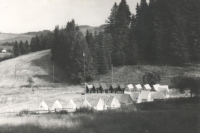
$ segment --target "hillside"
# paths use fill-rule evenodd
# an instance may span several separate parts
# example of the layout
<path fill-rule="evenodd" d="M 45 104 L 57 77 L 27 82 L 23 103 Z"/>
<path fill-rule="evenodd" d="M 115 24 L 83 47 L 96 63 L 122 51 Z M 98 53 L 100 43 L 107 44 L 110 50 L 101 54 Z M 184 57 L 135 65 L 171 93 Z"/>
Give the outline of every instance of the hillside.
<path fill-rule="evenodd" d="M 20 40 L 24 42 L 27 40 L 30 44 L 31 38 L 35 35 L 30 35 L 16 34 L 2 33 L 0 33 L 0 44 L 7 42 L 11 43 L 17 41 L 19 42 Z"/>
<path fill-rule="evenodd" d="M 43 50 L 45 51 L 34 52 L 36 53 L 31 53 L 27 55 L 25 55 L 12 59 L 7 60 L 2 62 L 0 62 L 0 87 L 4 86 L 17 87 L 21 86 L 22 85 L 27 84 L 26 82 L 28 77 L 33 77 L 35 84 L 43 84 L 52 83 L 53 81 L 52 74 L 53 69 L 53 65 L 55 66 L 54 71 L 55 69 L 55 81 L 57 82 L 61 82 L 65 79 L 62 70 L 55 65 L 50 59 L 51 55 L 50 50 Z M 16 68 L 16 79 L 15 76 L 15 66 Z"/>
<path fill-rule="evenodd" d="M 97 32 L 104 31 L 104 28 L 107 26 L 103 25 L 95 27 L 93 27 L 86 25 L 81 25 L 83 26 L 78 26 L 81 32 L 85 35 L 86 31 L 88 30 L 93 33 L 96 31 Z"/>

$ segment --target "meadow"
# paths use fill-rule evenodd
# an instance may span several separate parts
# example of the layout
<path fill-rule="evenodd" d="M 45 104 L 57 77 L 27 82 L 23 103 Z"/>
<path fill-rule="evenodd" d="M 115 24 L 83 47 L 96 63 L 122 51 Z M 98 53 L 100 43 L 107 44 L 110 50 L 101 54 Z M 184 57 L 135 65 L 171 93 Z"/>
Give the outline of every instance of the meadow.
<path fill-rule="evenodd" d="M 1 117 L 0 126 L 0 132 L 5 133 L 61 133 L 65 132 L 70 133 L 198 133 L 200 130 L 200 114 L 199 116 L 200 98 L 198 97 L 196 98 L 190 98 L 172 99 L 165 101 L 150 103 L 151 105 L 155 104 L 157 106 L 148 106 L 149 103 L 146 103 L 138 105 L 132 105 L 123 107 L 119 110 L 111 110 L 102 112 L 84 113 L 69 114 L 65 115 L 56 114 L 52 114 L 36 116 L 28 116 L 18 117 L 20 116 L 12 117 Z M 137 107 L 137 111 L 133 109 Z"/>

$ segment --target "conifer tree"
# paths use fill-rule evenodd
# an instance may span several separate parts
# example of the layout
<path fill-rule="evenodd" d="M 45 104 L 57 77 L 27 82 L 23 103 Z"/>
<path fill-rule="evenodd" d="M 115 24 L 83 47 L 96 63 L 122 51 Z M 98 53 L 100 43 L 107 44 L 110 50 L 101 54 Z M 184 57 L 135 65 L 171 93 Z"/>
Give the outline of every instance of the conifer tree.
<path fill-rule="evenodd" d="M 13 47 L 13 52 L 15 57 L 19 56 L 20 54 L 19 45 L 18 47 L 18 42 L 16 40 Z"/>
<path fill-rule="evenodd" d="M 20 51 L 20 55 L 26 54 L 25 53 L 25 51 L 24 44 L 20 39 L 19 47 Z"/>
<path fill-rule="evenodd" d="M 30 49 L 27 39 L 24 45 L 25 53 L 26 54 L 28 54 L 30 51 Z"/>

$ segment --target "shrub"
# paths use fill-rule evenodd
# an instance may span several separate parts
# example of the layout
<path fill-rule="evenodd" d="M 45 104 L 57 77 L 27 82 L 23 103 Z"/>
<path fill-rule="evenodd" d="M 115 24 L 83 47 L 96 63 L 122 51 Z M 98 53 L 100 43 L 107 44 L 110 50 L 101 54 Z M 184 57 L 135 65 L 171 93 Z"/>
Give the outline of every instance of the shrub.
<path fill-rule="evenodd" d="M 157 83 L 161 81 L 161 79 L 160 75 L 156 72 L 146 72 L 143 77 L 143 83 L 146 84 L 150 84 L 148 85 L 152 86 Z"/>
<path fill-rule="evenodd" d="M 182 92 L 188 89 L 190 90 L 191 98 L 193 95 L 194 94 L 198 94 L 200 91 L 200 77 L 183 76 L 182 76 L 177 76 L 171 79 L 171 83 L 173 87 L 178 89 Z"/>

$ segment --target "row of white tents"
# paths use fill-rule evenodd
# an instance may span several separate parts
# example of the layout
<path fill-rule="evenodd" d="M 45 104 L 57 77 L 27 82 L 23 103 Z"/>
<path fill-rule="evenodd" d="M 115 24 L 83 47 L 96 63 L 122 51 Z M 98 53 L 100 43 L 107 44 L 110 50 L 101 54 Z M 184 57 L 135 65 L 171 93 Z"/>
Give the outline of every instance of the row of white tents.
<path fill-rule="evenodd" d="M 57 99 L 54 103 L 53 106 L 49 109 L 46 103 L 43 101 L 40 105 L 38 109 L 38 113 L 42 113 L 53 112 L 58 111 L 65 110 L 68 112 L 75 112 L 78 108 L 82 109 L 83 108 L 87 108 L 97 110 L 103 110 L 120 108 L 122 104 L 123 105 L 127 105 L 135 103 L 147 102 L 151 102 L 155 100 L 163 100 L 169 98 L 169 90 L 168 86 L 164 85 L 164 86 L 158 84 L 153 86 L 156 91 L 151 91 L 143 90 L 138 92 L 130 91 L 125 91 L 125 94 L 121 94 L 119 99 L 118 97 L 118 99 L 114 96 L 110 96 L 106 103 L 104 99 L 100 98 L 97 100 L 87 100 L 87 98 L 84 99 L 80 105 L 81 106 L 77 106 L 72 99 L 67 103 L 67 106 L 63 107 L 59 101 Z"/>

